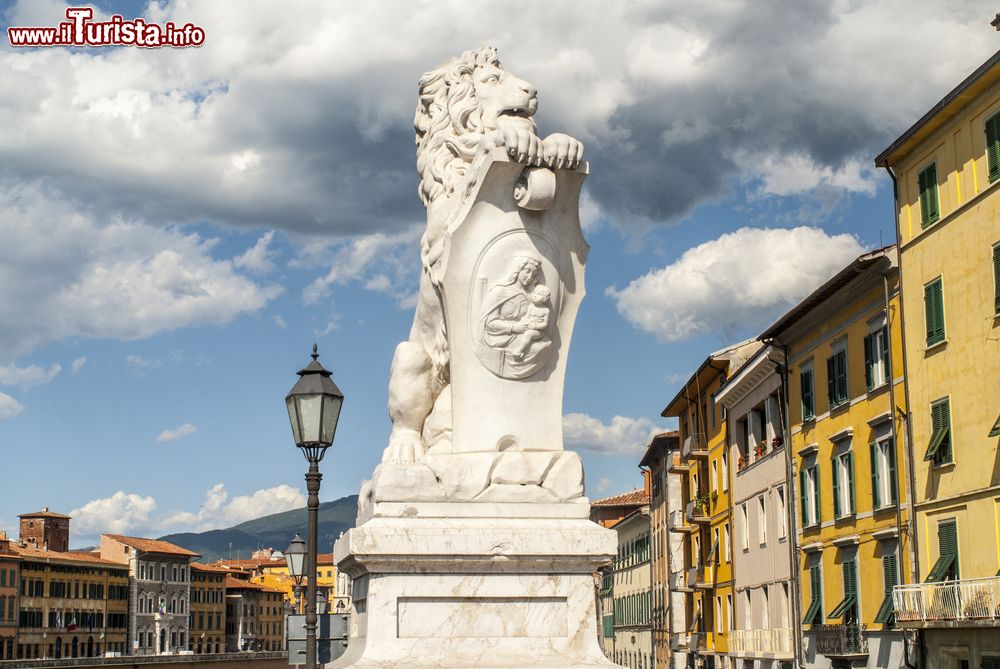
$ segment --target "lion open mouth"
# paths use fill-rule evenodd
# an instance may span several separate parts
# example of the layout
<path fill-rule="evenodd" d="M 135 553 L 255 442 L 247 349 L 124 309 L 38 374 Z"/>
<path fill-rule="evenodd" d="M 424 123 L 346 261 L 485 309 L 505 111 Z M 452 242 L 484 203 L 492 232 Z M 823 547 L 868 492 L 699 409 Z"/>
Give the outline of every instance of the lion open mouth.
<path fill-rule="evenodd" d="M 516 106 L 503 108 L 499 115 L 502 116 L 514 117 L 527 119 L 533 116 L 534 111 L 528 107 Z"/>

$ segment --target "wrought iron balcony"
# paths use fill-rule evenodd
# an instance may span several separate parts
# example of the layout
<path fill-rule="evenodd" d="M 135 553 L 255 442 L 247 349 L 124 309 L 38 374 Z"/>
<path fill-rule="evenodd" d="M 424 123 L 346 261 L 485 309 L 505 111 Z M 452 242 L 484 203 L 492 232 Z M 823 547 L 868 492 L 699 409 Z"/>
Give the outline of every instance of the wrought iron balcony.
<path fill-rule="evenodd" d="M 981 626 L 994 627 L 1000 620 L 1000 577 L 985 578 L 896 586 L 893 591 L 893 601 L 897 625 L 901 627 L 923 628 L 930 627 Z"/>
<path fill-rule="evenodd" d="M 773 656 L 779 658 L 791 658 L 793 654 L 793 632 L 791 628 L 774 628 L 770 629 L 734 629 L 729 631 L 729 650 L 731 655 L 746 656 Z"/>
<path fill-rule="evenodd" d="M 810 630 L 816 645 L 816 652 L 830 658 L 857 657 L 868 655 L 867 625 L 851 623 L 843 625 L 813 625 Z"/>

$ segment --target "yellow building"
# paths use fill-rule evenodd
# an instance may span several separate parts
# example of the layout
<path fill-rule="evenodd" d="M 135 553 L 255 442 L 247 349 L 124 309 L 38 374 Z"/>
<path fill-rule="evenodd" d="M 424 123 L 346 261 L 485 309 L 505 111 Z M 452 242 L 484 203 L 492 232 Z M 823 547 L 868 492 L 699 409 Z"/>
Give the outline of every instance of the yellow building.
<path fill-rule="evenodd" d="M 904 354 L 914 477 L 917 573 L 924 583 L 898 587 L 895 593 L 896 616 L 899 626 L 921 630 L 928 668 L 1000 667 L 1000 493 L 1000 461 L 997 450 L 1000 433 L 1000 175 L 1000 51 L 956 87 L 876 158 L 876 164 L 890 172 L 895 189 L 904 332 Z"/>
<path fill-rule="evenodd" d="M 909 522 L 902 418 L 905 414 L 898 263 L 894 246 L 861 255 L 776 322 L 760 338 L 784 350 L 788 377 L 787 410 L 798 504 L 788 510 L 797 514 L 799 554 L 799 613 L 806 666 L 824 669 L 837 662 L 851 662 L 888 669 L 903 667 L 904 642 L 902 633 L 893 626 L 892 587 L 908 581 L 910 542 L 906 532 Z"/>
<path fill-rule="evenodd" d="M 681 450 L 679 463 L 671 468 L 680 475 L 683 518 L 679 517 L 670 530 L 683 536 L 683 578 L 676 579 L 670 590 L 686 593 L 685 612 L 686 628 L 675 640 L 671 650 L 687 658 L 675 664 L 728 668 L 731 662 L 728 655 L 733 606 L 732 533 L 730 518 L 731 465 L 727 446 L 726 421 L 721 406 L 716 405 L 714 394 L 725 381 L 727 372 L 740 366 L 761 346 L 758 342 L 745 342 L 710 355 L 663 410 L 662 416 L 678 418 Z"/>
<path fill-rule="evenodd" d="M 232 571 L 243 573 L 239 577 L 275 590 L 281 591 L 286 601 L 294 608 L 296 604 L 294 593 L 294 581 L 288 573 L 287 565 L 284 559 L 273 559 L 271 550 L 261 551 L 255 558 L 240 560 L 221 560 L 212 564 Z M 347 610 L 344 602 L 336 601 L 334 595 L 337 579 L 337 573 L 332 553 L 318 553 L 317 558 L 317 592 L 329 602 L 329 612 L 342 612 L 337 609 Z M 308 578 L 302 580 L 302 597 L 305 597 Z"/>
<path fill-rule="evenodd" d="M 226 604 L 225 579 L 230 570 L 194 562 L 191 565 L 189 641 L 188 649 L 197 654 L 216 654 L 225 652 L 225 622 Z"/>

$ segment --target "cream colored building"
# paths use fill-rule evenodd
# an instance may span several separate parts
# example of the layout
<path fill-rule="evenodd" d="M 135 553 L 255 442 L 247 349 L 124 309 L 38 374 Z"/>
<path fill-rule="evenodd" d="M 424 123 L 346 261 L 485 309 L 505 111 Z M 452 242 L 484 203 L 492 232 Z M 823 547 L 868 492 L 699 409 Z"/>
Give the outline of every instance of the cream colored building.
<path fill-rule="evenodd" d="M 614 643 L 611 659 L 618 664 L 631 669 L 653 669 L 652 617 L 652 598 L 651 594 L 652 574 L 650 526 L 650 510 L 648 505 L 638 509 L 617 523 L 613 528 L 618 534 L 618 555 L 614 564 L 613 579 Z"/>

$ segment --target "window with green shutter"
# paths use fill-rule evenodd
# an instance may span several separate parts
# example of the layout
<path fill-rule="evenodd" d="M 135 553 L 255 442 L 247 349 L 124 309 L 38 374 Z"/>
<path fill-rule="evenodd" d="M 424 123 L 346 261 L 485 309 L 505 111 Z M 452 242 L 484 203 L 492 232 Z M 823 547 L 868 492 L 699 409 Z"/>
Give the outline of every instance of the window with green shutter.
<path fill-rule="evenodd" d="M 994 296 L 995 302 L 994 304 L 995 314 L 1000 315 L 1000 243 L 998 243 L 993 246 L 992 252 L 994 281 Z"/>
<path fill-rule="evenodd" d="M 931 405 L 931 438 L 924 459 L 939 464 L 951 462 L 953 458 L 950 425 L 950 401 L 946 399 Z"/>
<path fill-rule="evenodd" d="M 932 163 L 918 174 L 918 184 L 922 227 L 925 228 L 938 220 L 940 216 L 938 201 L 938 188 L 935 163 Z"/>
<path fill-rule="evenodd" d="M 997 419 L 993 425 L 990 432 L 989 431 L 988 437 L 995 437 L 1000 436 L 1000 415 Z"/>
<path fill-rule="evenodd" d="M 1000 114 L 997 114 L 987 120 L 985 124 L 986 144 L 988 171 L 988 178 L 991 183 L 1000 178 Z"/>
<path fill-rule="evenodd" d="M 847 354 L 846 349 L 842 348 L 832 355 L 827 361 L 828 397 L 830 408 L 832 409 L 844 404 L 848 401 L 847 364 Z"/>
<path fill-rule="evenodd" d="M 981 659 L 981 669 L 1000 669 L 1000 656 L 988 656 L 984 655 Z"/>
<path fill-rule="evenodd" d="M 959 576 L 957 538 L 957 525 L 954 519 L 938 522 L 939 557 L 932 567 L 925 582 L 935 582 L 947 580 L 957 580 Z"/>
<path fill-rule="evenodd" d="M 813 419 L 815 415 L 814 386 L 813 379 L 813 370 L 811 364 L 807 367 L 803 367 L 800 372 L 801 401 L 802 407 L 802 420 L 807 421 Z"/>
<path fill-rule="evenodd" d="M 883 556 L 882 560 L 883 564 L 883 572 L 885 595 L 883 600 L 875 616 L 874 622 L 889 626 L 893 625 L 894 619 L 894 610 L 892 598 L 893 587 L 899 584 L 898 571 L 898 559 L 896 553 Z"/>
<path fill-rule="evenodd" d="M 855 622 L 857 618 L 857 564 L 856 560 L 842 562 L 843 577 L 844 597 L 838 605 L 829 613 L 827 617 L 833 619 L 843 618 L 845 622 Z"/>
<path fill-rule="evenodd" d="M 945 326 L 943 300 L 943 289 L 942 278 L 939 277 L 924 286 L 926 343 L 929 346 L 945 340 Z"/>
<path fill-rule="evenodd" d="M 810 567 L 810 583 L 811 601 L 803 620 L 803 624 L 808 625 L 813 625 L 822 624 L 823 620 L 822 613 L 822 587 L 819 560 L 818 562 Z"/>

